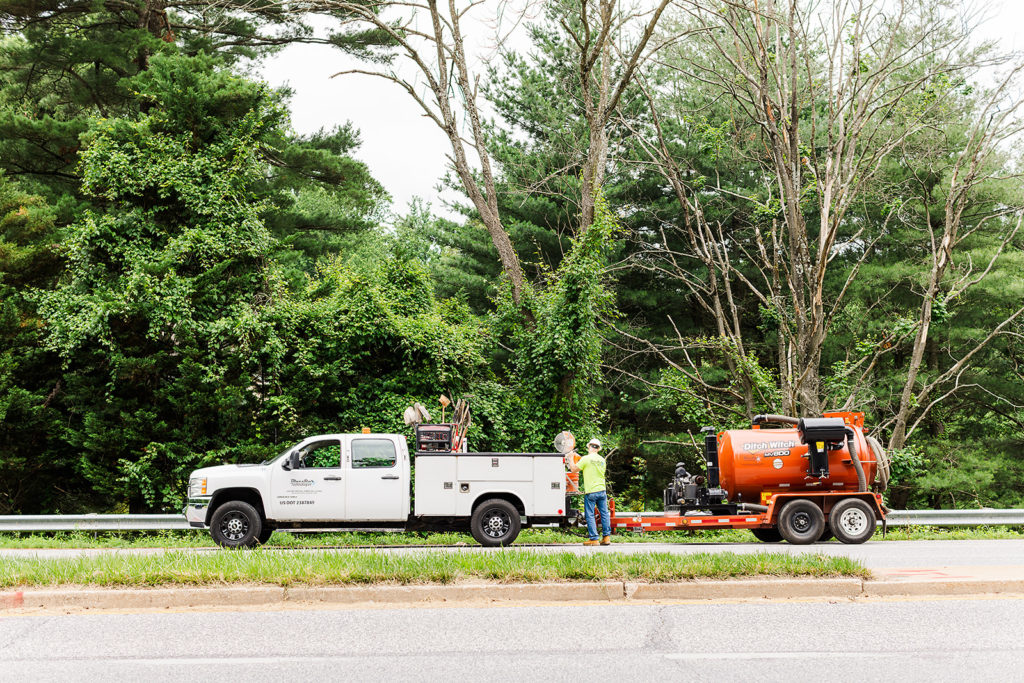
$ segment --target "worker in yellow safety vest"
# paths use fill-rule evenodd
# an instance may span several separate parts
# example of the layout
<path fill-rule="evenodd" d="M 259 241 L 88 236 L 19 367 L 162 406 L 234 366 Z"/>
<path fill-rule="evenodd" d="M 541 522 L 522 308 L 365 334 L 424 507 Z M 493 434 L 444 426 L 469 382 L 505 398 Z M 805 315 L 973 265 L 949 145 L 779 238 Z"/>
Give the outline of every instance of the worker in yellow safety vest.
<path fill-rule="evenodd" d="M 609 545 L 611 541 L 611 528 L 605 480 L 606 460 L 599 453 L 601 449 L 601 442 L 596 438 L 587 443 L 588 454 L 573 463 L 573 458 L 569 459 L 571 472 L 583 472 L 584 510 L 589 539 L 584 542 L 584 546 Z M 603 535 L 599 541 L 595 516 L 595 505 L 600 512 Z"/>

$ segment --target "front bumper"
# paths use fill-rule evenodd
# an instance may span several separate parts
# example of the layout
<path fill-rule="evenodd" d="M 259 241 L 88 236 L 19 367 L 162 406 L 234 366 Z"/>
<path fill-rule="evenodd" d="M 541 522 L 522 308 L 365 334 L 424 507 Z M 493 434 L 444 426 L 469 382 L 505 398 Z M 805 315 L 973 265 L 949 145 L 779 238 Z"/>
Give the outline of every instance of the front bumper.
<path fill-rule="evenodd" d="M 202 527 L 206 525 L 206 519 L 207 511 L 212 497 L 196 497 L 194 498 L 189 498 L 185 512 L 186 519 L 189 523 L 191 527 Z"/>

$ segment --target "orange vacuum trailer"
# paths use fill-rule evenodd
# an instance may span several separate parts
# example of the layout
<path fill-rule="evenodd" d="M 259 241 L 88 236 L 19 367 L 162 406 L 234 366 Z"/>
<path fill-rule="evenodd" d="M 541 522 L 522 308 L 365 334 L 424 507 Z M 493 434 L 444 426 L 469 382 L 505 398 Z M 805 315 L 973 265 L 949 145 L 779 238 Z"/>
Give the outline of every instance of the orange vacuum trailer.
<path fill-rule="evenodd" d="M 884 522 L 885 510 L 880 496 L 888 481 L 888 461 L 880 443 L 865 434 L 863 412 L 833 412 L 818 418 L 797 418 L 775 415 L 756 415 L 750 429 L 722 431 L 716 435 L 711 428 L 705 428 L 705 474 L 689 474 L 682 463 L 677 464 L 675 476 L 664 492 L 665 513 L 621 514 L 612 518 L 616 529 L 749 528 L 760 541 L 806 544 L 834 537 L 843 543 L 863 543 L 872 536 L 880 519 Z"/>

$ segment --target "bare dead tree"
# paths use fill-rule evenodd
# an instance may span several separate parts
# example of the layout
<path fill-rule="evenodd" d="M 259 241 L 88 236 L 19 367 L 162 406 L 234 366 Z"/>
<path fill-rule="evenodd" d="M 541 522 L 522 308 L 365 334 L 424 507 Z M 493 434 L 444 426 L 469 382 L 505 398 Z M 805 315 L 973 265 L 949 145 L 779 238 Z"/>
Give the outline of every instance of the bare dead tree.
<path fill-rule="evenodd" d="M 725 249 L 725 237 L 694 224 L 691 248 L 706 268 L 726 272 L 780 319 L 777 363 L 786 410 L 816 414 L 822 410 L 820 367 L 823 346 L 831 322 L 858 271 L 859 263 L 849 272 L 846 285 L 833 295 L 825 287 L 830 266 L 845 246 L 868 242 L 867 224 L 848 221 L 851 206 L 862 198 L 893 151 L 924 127 L 939 104 L 917 96 L 934 81 L 964 75 L 984 62 L 981 53 L 970 48 L 970 27 L 976 20 L 970 12 L 954 15 L 934 1 L 910 0 L 888 3 L 869 0 L 836 0 L 814 5 L 798 0 L 729 0 L 711 3 L 704 0 L 678 0 L 686 26 L 700 36 L 663 62 L 681 77 L 727 99 L 736 114 L 759 131 L 760 153 L 753 158 L 763 168 L 766 195 L 776 196 L 781 210 L 766 233 L 755 225 L 755 248 L 742 254 L 756 266 L 757 278 L 751 278 L 715 251 Z M 667 177 L 680 174 L 665 165 L 664 145 L 652 145 L 652 159 L 667 171 Z M 727 306 L 714 314 L 722 327 L 738 329 Z M 698 219 L 691 195 L 686 215 Z"/>
<path fill-rule="evenodd" d="M 391 43 L 396 59 L 386 58 L 379 63 L 337 72 L 334 76 L 361 74 L 389 81 L 405 90 L 422 112 L 444 132 L 450 145 L 449 162 L 473 205 L 497 252 L 505 275 L 510 280 L 512 297 L 517 304 L 523 303 L 525 280 L 520 261 L 500 216 L 494 169 L 481 113 L 480 74 L 475 70 L 467 51 L 467 37 L 464 27 L 470 14 L 483 4 L 483 0 L 411 1 L 377 0 L 307 0 L 295 3 L 278 0 L 252 0 L 260 6 L 277 5 L 282 11 L 325 15 L 361 30 L 371 29 Z"/>
<path fill-rule="evenodd" d="M 552 90 L 561 101 L 563 120 L 550 119 L 550 137 L 541 143 L 548 146 L 551 165 L 540 178 L 535 175 L 536 168 L 527 163 L 520 169 L 513 165 L 506 167 L 504 181 L 509 194 L 527 197 L 550 196 L 567 207 L 557 230 L 585 231 L 593 221 L 596 191 L 605 183 L 607 171 L 616 163 L 617 148 L 622 147 L 614 134 L 616 112 L 629 103 L 633 94 L 630 87 L 637 77 L 664 47 L 685 38 L 685 33 L 673 34 L 656 31 L 672 0 L 535 0 L 527 0 L 527 8 L 517 13 L 523 18 L 530 8 L 542 10 L 529 20 L 533 28 L 551 33 L 564 51 L 554 73 L 544 74 L 552 78 Z M 580 192 L 566 193 L 564 179 L 571 175 L 580 178 Z M 510 63 L 531 61 L 513 53 Z"/>
<path fill-rule="evenodd" d="M 252 0 L 248 5 L 266 11 L 275 5 L 294 13 L 329 15 L 361 30 L 371 29 L 391 42 L 404 69 L 392 61 L 342 71 L 334 75 L 360 74 L 385 79 L 404 89 L 426 116 L 444 132 L 451 146 L 450 163 L 490 236 L 512 287 L 513 298 L 520 303 L 524 282 L 524 273 L 500 214 L 495 177 L 496 172 L 481 112 L 481 76 L 467 50 L 466 21 L 484 0 L 398 0 L 310 0 L 291 4 L 280 0 Z M 679 39 L 658 35 L 655 28 L 671 0 L 659 0 L 653 8 L 641 3 L 627 5 L 620 0 L 575 0 L 565 3 L 562 25 L 578 50 L 577 69 L 588 133 L 583 170 L 581 207 L 582 230 L 593 222 L 596 193 L 602 183 L 608 161 L 608 125 L 639 68 L 664 45 Z M 519 14 L 506 7 L 508 15 L 522 15 L 535 3 L 529 3 Z M 240 0 L 220 0 L 236 8 Z"/>
<path fill-rule="evenodd" d="M 596 193 L 603 183 L 609 158 L 608 128 L 626 91 L 645 62 L 667 45 L 679 39 L 679 35 L 657 35 L 656 28 L 671 0 L 659 0 L 649 10 L 626 6 L 619 0 L 576 0 L 565 5 L 575 11 L 560 20 L 560 25 L 577 49 L 577 73 L 582 101 L 582 109 L 589 135 L 583 164 L 581 198 L 581 230 L 585 230 L 593 222 Z"/>
<path fill-rule="evenodd" d="M 990 211 L 968 217 L 966 213 L 973 195 L 981 185 L 996 183 L 1020 185 L 1020 175 L 1006 169 L 1005 152 L 1024 129 L 1024 120 L 1019 116 L 1024 102 L 1012 87 L 1024 69 L 1024 65 L 1017 65 L 978 100 L 964 144 L 945 173 L 947 179 L 942 217 L 934 221 L 927 201 L 921 203 L 930 247 L 927 283 L 922 296 L 917 327 L 908 368 L 896 414 L 888 423 L 893 425 L 888 448 L 900 448 L 936 404 L 948 398 L 960 388 L 960 379 L 972 359 L 994 339 L 1009 330 L 1011 324 L 1024 313 L 1024 305 L 1013 310 L 993 329 L 954 359 L 950 366 L 922 383 L 918 381 L 929 339 L 934 309 L 937 302 L 954 300 L 985 279 L 1019 231 L 1024 220 L 1024 205 L 1002 204 Z M 1005 223 L 1003 237 L 984 267 L 977 269 L 969 259 L 958 264 L 956 257 L 964 241 L 989 223 Z M 954 385 L 937 398 L 931 398 L 951 381 Z"/>

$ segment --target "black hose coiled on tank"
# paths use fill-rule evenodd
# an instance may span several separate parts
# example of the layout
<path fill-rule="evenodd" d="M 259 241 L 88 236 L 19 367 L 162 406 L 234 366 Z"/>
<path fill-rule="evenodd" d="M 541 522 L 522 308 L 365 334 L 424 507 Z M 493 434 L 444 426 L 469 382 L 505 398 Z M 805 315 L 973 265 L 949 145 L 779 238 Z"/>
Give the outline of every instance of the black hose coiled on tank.
<path fill-rule="evenodd" d="M 753 416 L 752 424 L 756 425 L 764 423 L 780 423 L 796 425 L 798 424 L 799 420 L 798 418 L 787 416 L 771 414 L 761 414 Z"/>
<path fill-rule="evenodd" d="M 867 488 L 866 477 L 856 448 L 854 432 L 852 428 L 846 427 L 846 433 L 848 446 L 851 455 L 851 459 L 857 475 L 858 485 L 858 492 L 866 492 Z"/>
<path fill-rule="evenodd" d="M 866 440 L 875 458 L 876 464 L 876 478 L 879 486 L 877 490 L 885 492 L 887 489 L 891 474 L 891 463 L 889 458 L 880 442 L 875 438 L 871 436 L 866 436 Z"/>

